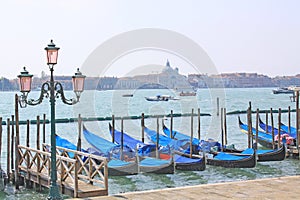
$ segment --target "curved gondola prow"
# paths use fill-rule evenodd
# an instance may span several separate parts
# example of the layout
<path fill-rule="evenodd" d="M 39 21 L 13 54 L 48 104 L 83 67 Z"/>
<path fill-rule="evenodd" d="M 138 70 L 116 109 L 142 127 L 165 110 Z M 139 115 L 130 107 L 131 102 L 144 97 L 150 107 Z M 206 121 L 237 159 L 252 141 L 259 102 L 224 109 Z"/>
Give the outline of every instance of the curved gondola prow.
<path fill-rule="evenodd" d="M 240 118 L 240 116 L 238 116 L 238 118 L 239 126 L 244 125 Z"/>
<path fill-rule="evenodd" d="M 261 124 L 265 124 L 261 119 L 259 116 L 259 123 Z"/>

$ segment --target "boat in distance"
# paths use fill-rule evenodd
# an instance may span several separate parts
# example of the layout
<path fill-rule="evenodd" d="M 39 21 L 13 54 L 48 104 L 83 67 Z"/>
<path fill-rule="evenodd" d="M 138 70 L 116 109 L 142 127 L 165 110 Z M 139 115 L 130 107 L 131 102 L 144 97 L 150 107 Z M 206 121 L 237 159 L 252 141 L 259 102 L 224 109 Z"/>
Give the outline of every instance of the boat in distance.
<path fill-rule="evenodd" d="M 164 101 L 175 100 L 179 100 L 178 98 L 168 95 L 158 95 L 150 97 L 146 97 L 144 98 L 148 101 Z"/>
<path fill-rule="evenodd" d="M 133 97 L 133 94 L 123 94 L 122 97 Z"/>
<path fill-rule="evenodd" d="M 280 87 L 282 88 L 278 88 L 271 91 L 273 91 L 273 94 L 293 94 L 294 92 L 295 91 L 288 87 Z"/>
<path fill-rule="evenodd" d="M 196 92 L 186 92 L 182 91 L 182 93 L 181 91 L 179 95 L 182 96 L 196 96 Z"/>

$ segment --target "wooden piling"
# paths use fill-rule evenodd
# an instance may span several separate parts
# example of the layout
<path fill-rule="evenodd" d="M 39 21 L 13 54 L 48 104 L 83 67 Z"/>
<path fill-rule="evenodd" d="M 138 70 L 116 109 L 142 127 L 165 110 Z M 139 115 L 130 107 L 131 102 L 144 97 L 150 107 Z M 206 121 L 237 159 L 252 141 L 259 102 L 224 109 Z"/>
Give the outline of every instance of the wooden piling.
<path fill-rule="evenodd" d="M 217 116 L 219 116 L 219 97 L 217 97 Z"/>
<path fill-rule="evenodd" d="M 170 135 L 172 139 L 174 138 L 173 131 L 173 110 L 171 110 L 171 114 L 170 123 Z"/>
<path fill-rule="evenodd" d="M 156 146 L 156 158 L 159 158 L 159 151 L 158 153 L 159 147 L 159 117 L 157 117 L 157 131 Z"/>
<path fill-rule="evenodd" d="M 296 122 L 297 138 L 296 144 L 298 151 L 300 157 L 299 149 L 300 139 L 299 121 L 299 92 L 297 89 L 296 94 Z"/>
<path fill-rule="evenodd" d="M 10 148 L 11 143 L 9 142 L 11 141 L 10 134 L 11 136 L 10 131 L 10 120 L 8 117 L 7 122 L 7 168 L 8 182 L 10 181 L 11 175 L 11 149 L 10 150 L 11 146 Z"/>
<path fill-rule="evenodd" d="M 0 117 L 0 169 L 2 169 L 1 163 L 2 153 L 2 130 L 3 132 L 2 125 L 2 117 Z"/>
<path fill-rule="evenodd" d="M 121 158 L 119 159 L 123 160 L 123 156 L 124 142 L 124 133 L 123 122 L 123 118 L 121 118 L 121 155 L 120 153 Z"/>
<path fill-rule="evenodd" d="M 292 107 L 288 106 L 288 133 L 291 133 L 291 108 Z"/>
<path fill-rule="evenodd" d="M 256 133 L 256 138 L 255 140 L 256 142 L 255 148 L 257 151 L 258 147 L 258 133 L 259 129 L 258 131 L 259 123 L 259 110 L 257 107 L 256 114 L 256 131 L 255 129 Z"/>
<path fill-rule="evenodd" d="M 223 121 L 223 108 L 221 108 L 221 123 L 220 121 L 221 127 L 220 125 L 221 131 L 221 150 L 223 153 L 224 149 L 224 136 Z"/>
<path fill-rule="evenodd" d="M 39 150 L 40 150 L 40 117 L 38 114 L 36 121 L 37 119 L 36 127 L 37 125 L 36 140 L 36 149 Z M 41 179 L 40 175 L 37 175 L 37 182 L 36 189 L 37 191 L 41 191 Z M 41 162 L 40 157 L 37 157 L 37 172 L 40 172 L 41 166 Z"/>
<path fill-rule="evenodd" d="M 112 115 L 112 140 L 113 144 L 115 140 L 115 117 L 116 116 Z"/>
<path fill-rule="evenodd" d="M 15 94 L 15 125 L 16 129 L 15 144 L 15 189 L 19 190 L 19 168 L 18 168 L 20 156 L 18 149 L 19 141 L 20 141 L 19 134 L 19 116 L 18 105 L 19 107 L 18 100 L 19 98 L 17 94 Z"/>
<path fill-rule="evenodd" d="M 273 111 L 271 107 L 270 109 L 270 113 L 271 123 L 272 131 L 271 129 L 272 137 L 272 146 L 274 150 L 275 148 L 275 144 L 274 129 L 274 124 Z"/>
<path fill-rule="evenodd" d="M 141 121 L 142 135 L 142 141 L 144 144 L 144 138 L 145 140 L 144 135 L 145 124 L 144 113 L 142 113 L 141 117 Z"/>
<path fill-rule="evenodd" d="M 200 108 L 198 108 L 198 139 L 200 142 L 201 136 L 201 122 L 200 118 L 201 114 L 200 112 Z"/>
<path fill-rule="evenodd" d="M 193 139 L 193 121 L 194 109 L 192 109 L 191 118 L 191 128 L 190 143 L 190 158 L 192 158 L 193 151 L 193 147 L 192 143 Z"/>
<path fill-rule="evenodd" d="M 268 112 L 266 112 L 266 125 L 268 128 Z M 266 133 L 268 133 L 268 129 L 266 129 Z"/>
<path fill-rule="evenodd" d="M 45 142 L 46 144 L 46 114 L 43 114 L 43 140 L 42 138 L 44 144 Z"/>
<path fill-rule="evenodd" d="M 82 125 L 82 121 L 81 116 L 82 115 L 78 114 L 78 134 L 77 147 L 77 151 L 81 151 L 81 135 L 82 129 L 81 131 Z"/>
<path fill-rule="evenodd" d="M 226 112 L 226 108 L 223 109 L 224 119 L 224 144 L 227 145 L 227 125 Z"/>
<path fill-rule="evenodd" d="M 277 146 L 278 150 L 281 146 L 281 130 L 280 132 L 281 128 L 281 108 L 279 108 L 278 113 L 278 148 Z"/>
<path fill-rule="evenodd" d="M 11 170 L 14 170 L 14 151 L 15 147 L 14 142 L 14 129 L 15 131 L 14 126 L 15 122 L 14 119 L 14 115 L 12 115 L 11 118 L 11 129 L 12 127 L 11 132 L 11 148 L 10 146 L 11 150 L 10 148 L 11 154 Z M 14 183 L 14 178 L 13 181 Z"/>
<path fill-rule="evenodd" d="M 253 136 L 252 131 L 252 127 L 250 122 L 251 114 L 251 109 L 250 106 L 247 110 L 247 117 L 248 131 L 248 148 L 251 148 L 251 139 Z"/>

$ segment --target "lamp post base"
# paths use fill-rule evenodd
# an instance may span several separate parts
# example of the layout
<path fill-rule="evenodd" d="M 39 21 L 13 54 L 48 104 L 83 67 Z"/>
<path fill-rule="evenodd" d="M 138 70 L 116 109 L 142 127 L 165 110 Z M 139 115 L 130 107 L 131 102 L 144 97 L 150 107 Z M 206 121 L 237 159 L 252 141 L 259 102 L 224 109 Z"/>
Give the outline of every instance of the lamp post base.
<path fill-rule="evenodd" d="M 50 187 L 50 190 L 49 195 L 47 199 L 50 200 L 61 200 L 63 199 L 61 195 L 60 194 L 58 186 L 56 185 L 53 186 L 52 184 Z"/>

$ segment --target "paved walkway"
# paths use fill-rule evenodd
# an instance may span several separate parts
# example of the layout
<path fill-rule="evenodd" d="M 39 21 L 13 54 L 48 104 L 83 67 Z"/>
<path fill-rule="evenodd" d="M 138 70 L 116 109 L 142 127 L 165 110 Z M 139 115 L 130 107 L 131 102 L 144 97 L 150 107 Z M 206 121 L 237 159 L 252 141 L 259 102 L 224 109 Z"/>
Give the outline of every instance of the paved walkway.
<path fill-rule="evenodd" d="M 205 199 L 217 199 L 221 200 L 228 199 L 253 199 L 257 200 L 262 199 L 268 199 L 272 200 L 277 199 L 283 200 L 294 199 L 300 199 L 300 176 L 290 176 L 288 177 L 273 178 L 267 179 L 263 179 L 244 181 L 200 185 L 176 188 L 172 188 L 157 190 L 146 191 L 125 193 L 111 196 L 96 197 L 92 198 L 86 198 L 93 200 L 100 200 L 104 199 L 111 200 L 121 200 L 125 199 L 136 200 L 165 200 L 170 199 L 174 200 Z"/>

